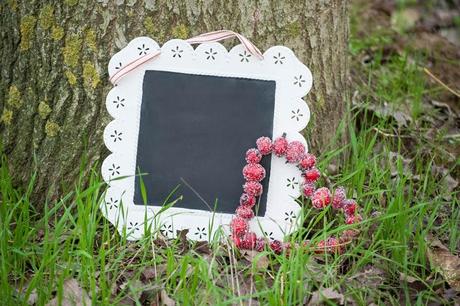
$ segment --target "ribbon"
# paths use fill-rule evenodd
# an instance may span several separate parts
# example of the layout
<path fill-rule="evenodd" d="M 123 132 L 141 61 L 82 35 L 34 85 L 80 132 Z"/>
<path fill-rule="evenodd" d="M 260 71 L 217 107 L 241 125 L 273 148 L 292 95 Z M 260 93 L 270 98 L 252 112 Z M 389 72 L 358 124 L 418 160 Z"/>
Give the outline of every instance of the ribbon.
<path fill-rule="evenodd" d="M 254 44 L 241 34 L 232 31 L 226 30 L 220 30 L 202 34 L 188 39 L 185 41 L 191 44 L 199 44 L 207 42 L 216 42 L 224 40 L 233 37 L 237 37 L 241 43 L 245 48 L 248 52 L 260 59 L 263 59 L 263 56 L 261 52 Z M 161 49 L 144 55 L 122 67 L 114 74 L 110 77 L 110 81 L 114 86 L 122 78 L 130 72 L 138 67 L 143 64 L 153 59 L 158 57 L 161 53 Z"/>

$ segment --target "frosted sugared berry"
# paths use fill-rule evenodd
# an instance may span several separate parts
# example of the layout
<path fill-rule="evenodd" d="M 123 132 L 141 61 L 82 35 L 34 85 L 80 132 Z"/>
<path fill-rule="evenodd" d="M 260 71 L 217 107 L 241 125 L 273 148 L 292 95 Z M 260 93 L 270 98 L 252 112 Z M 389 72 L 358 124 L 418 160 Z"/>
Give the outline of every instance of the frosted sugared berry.
<path fill-rule="evenodd" d="M 351 215 L 347 216 L 345 221 L 347 225 L 348 224 L 353 224 L 358 223 L 362 221 L 362 219 L 360 215 Z"/>
<path fill-rule="evenodd" d="M 326 242 L 324 240 L 321 240 L 321 242 L 320 240 L 316 246 L 315 251 L 317 253 L 322 253 L 326 252 Z"/>
<path fill-rule="evenodd" d="M 270 247 L 274 252 L 276 254 L 280 254 L 282 252 L 283 248 L 283 246 L 281 242 L 277 240 L 274 240 L 270 242 Z"/>
<path fill-rule="evenodd" d="M 271 153 L 272 149 L 272 142 L 270 138 L 268 137 L 261 137 L 257 139 L 256 144 L 259 151 L 262 155 L 267 155 Z"/>
<path fill-rule="evenodd" d="M 263 187 L 262 186 L 259 182 L 253 181 L 247 181 L 243 186 L 244 192 L 248 194 L 256 197 L 261 195 L 263 191 Z"/>
<path fill-rule="evenodd" d="M 304 182 L 301 186 L 303 195 L 307 197 L 311 197 L 314 193 L 315 189 L 315 184 L 313 183 Z"/>
<path fill-rule="evenodd" d="M 312 199 L 312 203 L 313 207 L 318 208 L 323 208 L 330 204 L 331 202 L 331 195 L 329 189 L 325 187 L 324 187 L 317 189 L 314 193 Z"/>
<path fill-rule="evenodd" d="M 341 254 L 343 251 L 343 247 L 340 243 L 340 240 L 334 237 L 331 237 L 326 240 L 326 244 L 328 252 Z"/>
<path fill-rule="evenodd" d="M 314 155 L 307 153 L 306 153 L 299 162 L 299 166 L 301 169 L 302 170 L 306 170 L 315 166 L 316 162 L 316 158 Z"/>
<path fill-rule="evenodd" d="M 238 217 L 234 217 L 236 218 L 233 218 L 230 225 L 233 236 L 237 236 L 239 237 L 243 235 L 247 232 L 249 226 L 247 221 L 245 219 Z"/>
<path fill-rule="evenodd" d="M 252 208 L 256 203 L 256 198 L 255 196 L 244 193 L 243 193 L 240 198 L 240 205 L 245 206 Z"/>
<path fill-rule="evenodd" d="M 342 253 L 343 249 L 340 243 L 339 239 L 338 239 L 334 237 L 330 237 L 325 240 L 322 240 L 317 244 L 315 252 L 318 253 Z"/>
<path fill-rule="evenodd" d="M 245 219 L 251 219 L 254 217 L 254 213 L 252 209 L 250 207 L 246 206 L 239 206 L 236 210 L 236 212 L 237 216 L 242 218 Z"/>
<path fill-rule="evenodd" d="M 332 207 L 335 209 L 339 209 L 342 207 L 342 203 L 346 198 L 346 192 L 344 188 L 345 187 L 340 186 L 334 191 L 334 195 L 332 203 Z"/>
<path fill-rule="evenodd" d="M 359 234 L 359 232 L 358 230 L 348 229 L 343 232 L 340 238 L 341 243 L 345 243 L 350 241 Z"/>
<path fill-rule="evenodd" d="M 314 182 L 318 180 L 321 174 L 319 170 L 316 168 L 311 168 L 313 169 L 306 170 L 302 175 L 304 178 L 306 182 Z"/>
<path fill-rule="evenodd" d="M 342 207 L 344 212 L 346 216 L 351 216 L 355 214 L 357 207 L 357 202 L 351 199 L 347 199 L 342 202 Z"/>
<path fill-rule="evenodd" d="M 246 153 L 246 157 L 245 159 L 247 163 L 251 164 L 255 164 L 260 162 L 262 158 L 262 154 L 257 149 L 253 148 L 250 148 Z"/>
<path fill-rule="evenodd" d="M 273 152 L 276 156 L 280 157 L 286 154 L 288 146 L 288 142 L 285 137 L 278 137 L 273 143 Z"/>
<path fill-rule="evenodd" d="M 246 249 L 254 249 L 256 246 L 257 237 L 255 233 L 251 232 L 247 232 L 242 238 L 242 247 Z"/>
<path fill-rule="evenodd" d="M 305 152 L 305 147 L 301 142 L 297 141 L 293 141 L 288 144 L 288 147 L 286 153 L 286 160 L 290 163 L 296 163 L 300 161 L 300 160 L 303 156 Z"/>
<path fill-rule="evenodd" d="M 233 235 L 232 236 L 232 240 L 233 242 L 237 248 L 241 248 L 242 246 L 242 240 L 239 236 Z"/>
<path fill-rule="evenodd" d="M 261 237 L 256 239 L 255 250 L 259 251 L 257 252 L 261 252 L 265 249 L 266 243 L 266 242 L 265 238 Z"/>
<path fill-rule="evenodd" d="M 243 169 L 243 175 L 246 181 L 260 181 L 264 179 L 266 174 L 264 167 L 259 164 L 247 164 Z"/>

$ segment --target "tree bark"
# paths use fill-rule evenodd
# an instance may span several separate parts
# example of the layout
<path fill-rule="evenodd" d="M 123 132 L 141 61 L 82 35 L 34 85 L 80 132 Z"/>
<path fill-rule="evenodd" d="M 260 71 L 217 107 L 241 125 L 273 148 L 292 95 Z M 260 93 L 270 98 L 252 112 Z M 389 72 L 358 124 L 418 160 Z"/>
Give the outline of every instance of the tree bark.
<path fill-rule="evenodd" d="M 172 38 L 186 38 L 212 30 L 230 29 L 249 37 L 262 51 L 275 44 L 287 45 L 311 69 L 314 81 L 312 90 L 306 98 L 312 113 L 312 119 L 305 132 L 312 152 L 319 153 L 336 133 L 338 124 L 344 112 L 347 92 L 347 41 L 348 35 L 347 0 L 282 1 L 274 0 L 220 0 L 216 1 L 176 0 L 107 0 L 103 1 L 81 0 L 67 0 L 31 1 L 9 0 L 0 3 L 1 27 L 0 131 L 4 151 L 7 155 L 11 172 L 18 184 L 25 184 L 33 173 L 34 158 L 38 163 L 37 192 L 56 195 L 71 187 L 81 169 L 80 162 L 84 155 L 88 161 L 83 171 L 108 154 L 102 140 L 103 128 L 111 120 L 105 109 L 105 96 L 112 86 L 108 81 L 107 66 L 110 57 L 137 36 L 150 36 L 161 44 Z"/>

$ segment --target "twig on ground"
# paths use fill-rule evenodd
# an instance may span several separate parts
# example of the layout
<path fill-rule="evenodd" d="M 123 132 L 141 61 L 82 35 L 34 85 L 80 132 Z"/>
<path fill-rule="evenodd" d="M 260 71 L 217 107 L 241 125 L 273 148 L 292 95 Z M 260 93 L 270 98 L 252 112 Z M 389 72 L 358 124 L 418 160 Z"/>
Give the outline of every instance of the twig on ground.
<path fill-rule="evenodd" d="M 456 96 L 460 98 L 460 93 L 452 89 L 438 78 L 434 75 L 426 68 L 423 69 L 426 74 L 427 74 L 434 80 L 447 90 Z"/>

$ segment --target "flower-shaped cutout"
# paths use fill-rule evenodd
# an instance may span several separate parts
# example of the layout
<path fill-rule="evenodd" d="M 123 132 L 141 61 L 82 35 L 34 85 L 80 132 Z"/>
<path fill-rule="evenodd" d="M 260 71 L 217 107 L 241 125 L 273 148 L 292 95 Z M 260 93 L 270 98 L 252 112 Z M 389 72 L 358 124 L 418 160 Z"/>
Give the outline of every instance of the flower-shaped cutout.
<path fill-rule="evenodd" d="M 200 239 L 201 239 L 207 236 L 206 230 L 205 227 L 197 227 L 195 232 L 194 235 Z"/>
<path fill-rule="evenodd" d="M 122 140 L 121 135 L 122 137 L 123 133 L 116 130 L 114 130 L 112 134 L 110 136 L 113 140 L 114 143 L 118 141 L 121 141 Z"/>
<path fill-rule="evenodd" d="M 182 56 L 183 50 L 178 47 L 180 46 L 176 46 L 173 50 L 172 48 L 171 50 L 173 54 L 172 57 L 177 58 L 175 57 L 181 58 Z"/>
<path fill-rule="evenodd" d="M 292 188 L 290 189 L 294 189 L 299 186 L 298 185 L 299 183 L 297 182 L 295 177 L 291 178 L 293 179 L 287 178 L 287 185 L 285 186 Z"/>
<path fill-rule="evenodd" d="M 139 55 L 145 55 L 148 53 L 146 52 L 150 50 L 149 48 L 144 45 L 146 44 L 142 44 L 142 46 L 141 47 L 137 47 L 138 51 L 139 51 Z"/>
<path fill-rule="evenodd" d="M 295 76 L 294 79 L 294 85 L 298 85 L 300 87 L 304 86 L 303 85 L 306 81 L 303 77 L 302 75 L 297 76 L 299 77 Z"/>
<path fill-rule="evenodd" d="M 300 111 L 300 109 L 295 110 L 297 111 L 292 110 L 291 113 L 291 119 L 296 119 L 296 121 L 299 121 L 303 115 Z"/>
<path fill-rule="evenodd" d="M 285 59 L 285 56 L 281 55 L 281 54 L 279 51 L 278 54 L 274 56 L 273 57 L 274 61 L 275 59 L 274 63 L 277 64 L 283 64 Z"/>
<path fill-rule="evenodd" d="M 118 95 L 115 100 L 111 102 L 116 105 L 114 106 L 118 109 L 119 107 L 123 107 L 125 106 L 124 102 L 125 104 L 125 100 L 124 98 L 120 98 Z"/>
<path fill-rule="evenodd" d="M 210 59 L 215 60 L 215 55 L 217 55 L 217 52 L 211 48 L 207 51 L 205 51 L 206 56 L 207 55 L 206 59 L 208 60 Z"/>
<path fill-rule="evenodd" d="M 131 222 L 131 220 L 128 224 L 127 229 L 129 232 L 133 232 L 138 231 L 140 230 L 140 226 L 142 226 L 137 222 Z"/>
<path fill-rule="evenodd" d="M 273 233 L 274 232 L 264 232 L 264 235 L 271 240 L 274 240 Z"/>
<path fill-rule="evenodd" d="M 249 62 L 250 59 L 252 55 L 245 50 L 244 49 L 243 53 L 241 53 L 239 54 L 240 58 L 240 62 Z"/>
<path fill-rule="evenodd" d="M 289 211 L 291 212 L 284 212 L 285 216 L 284 220 L 288 222 L 293 223 L 297 217 L 293 211 Z"/>
<path fill-rule="evenodd" d="M 172 224 L 163 224 L 160 230 L 161 234 L 166 237 L 168 237 L 172 236 L 173 232 L 173 229 Z"/>
<path fill-rule="evenodd" d="M 108 169 L 111 174 L 112 177 L 116 175 L 118 175 L 122 172 L 120 172 L 121 167 L 114 164 L 112 164 L 112 166 Z"/>
<path fill-rule="evenodd" d="M 109 201 L 106 201 L 106 205 L 110 211 L 111 209 L 112 211 L 112 207 L 113 208 L 117 209 L 118 207 L 119 200 L 118 199 L 114 199 L 111 197 L 110 196 Z"/>

